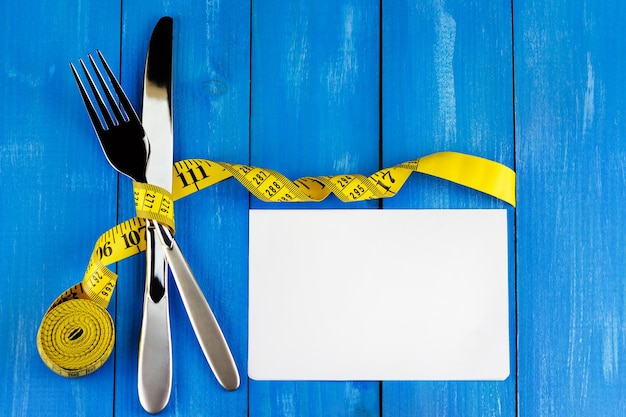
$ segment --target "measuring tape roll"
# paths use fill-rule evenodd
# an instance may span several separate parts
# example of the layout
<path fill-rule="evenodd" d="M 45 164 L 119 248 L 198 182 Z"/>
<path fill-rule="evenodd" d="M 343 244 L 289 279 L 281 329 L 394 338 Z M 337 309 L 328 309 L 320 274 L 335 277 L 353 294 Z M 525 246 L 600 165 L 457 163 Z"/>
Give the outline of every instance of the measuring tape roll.
<path fill-rule="evenodd" d="M 62 376 L 75 377 L 86 375 L 98 369 L 110 355 L 114 342 L 113 322 L 107 310 L 118 276 L 106 266 L 144 251 L 146 247 L 145 235 L 146 219 L 153 219 L 167 226 L 174 232 L 174 201 L 233 177 L 260 200 L 268 202 L 320 202 L 333 193 L 342 202 L 351 202 L 392 197 L 398 192 L 412 173 L 421 173 L 441 178 L 485 193 L 515 206 L 515 172 L 506 166 L 480 157 L 454 152 L 440 152 L 377 171 L 368 177 L 360 174 L 348 174 L 332 176 L 303 177 L 293 181 L 273 170 L 238 164 L 192 159 L 176 162 L 173 167 L 173 193 L 150 184 L 134 183 L 134 194 L 137 216 L 113 227 L 99 237 L 95 245 L 82 281 L 69 289 L 57 298 L 44 317 L 37 336 L 37 344 L 40 355 L 48 367 Z"/>
<path fill-rule="evenodd" d="M 37 335 L 37 345 L 40 356 L 46 365 L 57 374 L 70 378 L 88 375 L 101 367 L 106 361 L 113 350 L 115 335 L 113 320 L 106 309 L 111 299 L 117 280 L 117 275 L 106 266 L 144 251 L 146 246 L 145 237 L 145 218 L 157 220 L 174 231 L 174 221 L 173 202 L 171 194 L 162 188 L 150 184 L 134 183 L 134 195 L 137 214 L 143 217 L 137 217 L 117 225 L 100 236 L 96 243 L 82 281 L 67 290 L 55 300 L 44 316 Z"/>
<path fill-rule="evenodd" d="M 115 338 L 113 321 L 106 309 L 87 299 L 73 299 L 61 303 L 51 310 L 45 315 L 38 332 L 37 339 L 37 346 L 39 354 L 48 367 L 59 375 L 67 377 L 76 377 L 88 375 L 101 367 L 109 357 L 113 349 Z"/>

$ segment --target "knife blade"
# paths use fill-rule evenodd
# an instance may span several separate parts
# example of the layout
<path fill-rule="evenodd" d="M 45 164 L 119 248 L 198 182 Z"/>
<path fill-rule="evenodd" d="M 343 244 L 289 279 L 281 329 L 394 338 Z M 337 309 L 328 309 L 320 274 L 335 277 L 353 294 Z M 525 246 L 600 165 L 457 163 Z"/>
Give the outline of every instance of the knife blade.
<path fill-rule="evenodd" d="M 143 124 L 150 142 L 152 151 L 146 173 L 148 181 L 171 192 L 173 155 L 172 112 L 172 19 L 165 17 L 158 22 L 151 40 L 144 79 L 144 101 Z M 196 337 L 211 369 L 219 383 L 227 390 L 233 390 L 239 387 L 240 381 L 236 363 L 219 325 L 191 270 L 171 232 L 160 224 L 153 222 L 151 224 L 159 238 L 166 259 L 168 263 Z M 146 291 L 146 296 L 152 300 L 162 294 L 160 286 L 156 284 Z M 166 283 L 162 283 L 163 288 L 167 288 Z"/>
<path fill-rule="evenodd" d="M 141 405 L 147 412 L 156 413 L 164 409 L 170 398 L 172 382 L 172 349 L 167 286 L 168 282 L 168 266 L 165 256 L 165 250 L 158 239 L 157 222 L 146 219 L 146 281 L 138 359 L 138 393 Z M 171 102 L 172 56 L 173 20 L 164 16 L 156 25 L 151 36 L 145 65 L 142 116 L 142 123 L 151 148 L 146 171 L 146 179 L 148 183 L 158 186 L 170 192 L 172 188 L 173 136 Z"/>

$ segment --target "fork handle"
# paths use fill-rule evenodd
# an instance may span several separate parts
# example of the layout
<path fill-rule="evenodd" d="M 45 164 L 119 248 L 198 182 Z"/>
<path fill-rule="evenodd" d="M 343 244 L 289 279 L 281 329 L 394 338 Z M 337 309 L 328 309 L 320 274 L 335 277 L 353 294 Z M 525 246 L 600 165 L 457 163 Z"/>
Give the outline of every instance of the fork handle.
<path fill-rule="evenodd" d="M 140 402 L 145 410 L 150 413 L 157 413 L 164 409 L 168 402 L 170 397 L 172 382 L 172 350 L 167 287 L 168 267 L 165 256 L 165 251 L 157 237 L 156 221 L 146 220 L 146 238 L 147 242 L 146 253 L 146 284 L 144 297 L 143 314 L 139 346 L 138 365 L 138 393 Z"/>
<path fill-rule="evenodd" d="M 227 390 L 236 390 L 240 384 L 240 379 L 235 361 L 220 327 L 180 248 L 171 233 L 159 223 L 158 228 L 162 244 L 165 249 L 165 255 L 197 339 L 208 363 L 220 385 Z"/>

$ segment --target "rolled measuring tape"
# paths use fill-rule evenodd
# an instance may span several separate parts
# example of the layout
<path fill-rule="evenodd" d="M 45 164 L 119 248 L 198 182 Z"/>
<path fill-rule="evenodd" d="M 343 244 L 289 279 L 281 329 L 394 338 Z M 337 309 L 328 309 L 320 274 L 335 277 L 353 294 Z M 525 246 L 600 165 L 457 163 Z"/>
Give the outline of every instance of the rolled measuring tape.
<path fill-rule="evenodd" d="M 421 173 L 441 178 L 482 192 L 515 206 L 515 172 L 506 166 L 487 159 L 455 152 L 439 152 L 378 171 L 368 177 L 358 174 L 306 177 L 292 181 L 274 170 L 245 165 L 211 161 L 202 159 L 192 159 L 176 162 L 173 167 L 173 193 L 149 184 L 134 183 L 134 194 L 137 216 L 113 227 L 99 237 L 95 245 L 82 281 L 67 290 L 54 301 L 44 316 L 37 335 L 37 347 L 42 360 L 51 370 L 65 377 L 79 377 L 93 372 L 102 366 L 111 354 L 115 338 L 113 321 L 106 309 L 109 303 L 118 278 L 107 266 L 146 250 L 145 231 L 145 219 L 153 219 L 167 226 L 174 232 L 174 201 L 180 199 L 232 177 L 236 179 L 258 199 L 268 202 L 320 202 L 333 193 L 341 202 L 352 202 L 392 197 L 398 192 L 412 173 Z"/>

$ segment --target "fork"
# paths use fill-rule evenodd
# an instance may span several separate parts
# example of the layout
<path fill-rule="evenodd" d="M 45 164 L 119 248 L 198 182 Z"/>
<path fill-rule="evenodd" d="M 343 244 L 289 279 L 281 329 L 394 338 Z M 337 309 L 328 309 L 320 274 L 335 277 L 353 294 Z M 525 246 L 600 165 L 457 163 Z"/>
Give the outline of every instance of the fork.
<path fill-rule="evenodd" d="M 69 63 L 100 144 L 109 163 L 119 172 L 138 182 L 146 182 L 145 173 L 149 155 L 150 146 L 139 118 L 126 95 L 100 51 L 97 52 L 99 56 L 115 91 L 120 101 L 121 109 L 118 105 L 115 98 L 106 83 L 92 56 L 88 55 L 90 61 L 102 86 L 113 113 L 113 118 L 109 111 L 83 60 L 79 60 L 105 122 L 105 126 L 101 122 L 97 113 L 76 69 L 72 63 Z"/>
<path fill-rule="evenodd" d="M 157 242 L 155 234 L 157 223 L 146 219 L 146 286 L 139 348 L 138 375 L 138 393 L 143 407 L 150 412 L 160 412 L 166 405 L 170 397 L 172 378 L 172 349 L 167 292 L 167 264 L 164 250 Z M 108 161 L 117 171 L 138 182 L 147 182 L 145 174 L 150 152 L 150 145 L 138 116 L 102 54 L 99 50 L 98 55 L 120 102 L 119 107 L 91 54 L 88 57 L 109 104 L 108 109 L 101 95 L 83 60 L 79 60 L 105 123 L 103 125 L 74 65 L 70 64 L 84 103 L 101 146 Z M 158 298 L 149 296 L 150 292 L 159 294 Z"/>

